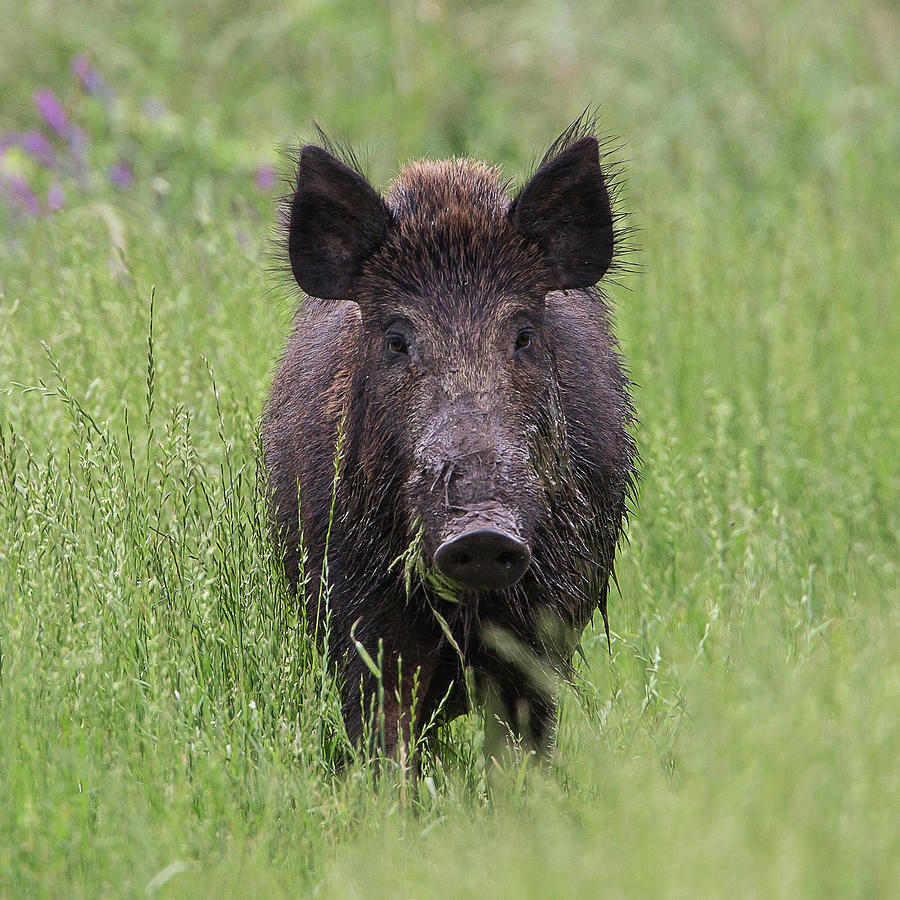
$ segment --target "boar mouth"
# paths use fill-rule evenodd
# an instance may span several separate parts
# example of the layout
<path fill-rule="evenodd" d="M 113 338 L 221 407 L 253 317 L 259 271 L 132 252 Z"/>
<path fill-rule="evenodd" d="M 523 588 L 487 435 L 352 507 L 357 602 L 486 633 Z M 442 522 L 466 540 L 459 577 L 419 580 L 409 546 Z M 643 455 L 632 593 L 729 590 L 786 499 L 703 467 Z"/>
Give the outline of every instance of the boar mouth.
<path fill-rule="evenodd" d="M 509 533 L 495 527 L 484 526 L 474 528 L 444 541 L 437 549 L 434 556 L 434 563 L 441 573 L 456 583 L 473 590 L 501 590 L 512 587 L 521 579 L 531 562 L 531 551 L 526 543 Z"/>

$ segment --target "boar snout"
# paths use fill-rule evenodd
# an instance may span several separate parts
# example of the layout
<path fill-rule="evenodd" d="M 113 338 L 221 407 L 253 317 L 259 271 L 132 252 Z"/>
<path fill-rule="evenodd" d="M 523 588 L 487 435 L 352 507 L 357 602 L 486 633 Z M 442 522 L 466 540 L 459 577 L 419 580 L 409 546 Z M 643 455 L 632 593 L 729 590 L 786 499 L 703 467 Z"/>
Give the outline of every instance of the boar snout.
<path fill-rule="evenodd" d="M 531 553 L 527 544 L 508 533 L 490 528 L 479 528 L 444 541 L 435 552 L 434 563 L 442 574 L 465 587 L 475 590 L 500 590 L 511 587 L 521 579 L 531 562 Z"/>

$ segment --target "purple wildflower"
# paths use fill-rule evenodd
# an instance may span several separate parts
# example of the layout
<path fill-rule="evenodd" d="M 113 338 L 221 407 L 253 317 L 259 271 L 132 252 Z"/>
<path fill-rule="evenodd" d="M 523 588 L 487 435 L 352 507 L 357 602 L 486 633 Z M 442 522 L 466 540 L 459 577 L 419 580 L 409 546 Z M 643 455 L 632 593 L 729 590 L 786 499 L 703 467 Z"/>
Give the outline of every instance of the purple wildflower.
<path fill-rule="evenodd" d="M 69 142 L 74 154 L 77 158 L 82 159 L 87 149 L 89 137 L 87 131 L 81 127 L 73 124 L 70 128 L 68 138 Z"/>
<path fill-rule="evenodd" d="M 71 70 L 84 90 L 91 94 L 99 96 L 105 99 L 109 97 L 110 89 L 99 72 L 92 64 L 88 55 L 82 53 L 73 58 L 71 65 Z"/>
<path fill-rule="evenodd" d="M 69 138 L 69 121 L 65 108 L 54 92 L 48 88 L 36 88 L 33 94 L 33 102 L 38 112 L 58 135 L 65 138 Z"/>
<path fill-rule="evenodd" d="M 65 199 L 65 195 L 61 184 L 58 180 L 54 180 L 48 189 L 47 194 L 47 207 L 49 211 L 54 212 L 58 210 L 64 205 Z"/>
<path fill-rule="evenodd" d="M 22 177 L 14 174 L 0 174 L 0 190 L 8 199 L 11 203 L 19 207 L 26 212 L 33 215 L 38 215 L 40 211 L 40 204 L 37 197 L 26 180 Z"/>
<path fill-rule="evenodd" d="M 30 157 L 41 165 L 52 169 L 56 162 L 56 156 L 53 146 L 44 134 L 37 130 L 30 130 L 16 135 L 16 142 Z"/>
<path fill-rule="evenodd" d="M 134 180 L 134 173 L 133 168 L 130 162 L 121 159 L 108 170 L 108 176 L 111 183 L 120 188 L 125 189 L 129 189 L 133 186 Z"/>
<path fill-rule="evenodd" d="M 267 192 L 272 190 L 276 185 L 278 181 L 277 173 L 274 167 L 270 165 L 264 165 L 257 168 L 255 179 L 255 185 L 258 190 L 262 192 Z"/>

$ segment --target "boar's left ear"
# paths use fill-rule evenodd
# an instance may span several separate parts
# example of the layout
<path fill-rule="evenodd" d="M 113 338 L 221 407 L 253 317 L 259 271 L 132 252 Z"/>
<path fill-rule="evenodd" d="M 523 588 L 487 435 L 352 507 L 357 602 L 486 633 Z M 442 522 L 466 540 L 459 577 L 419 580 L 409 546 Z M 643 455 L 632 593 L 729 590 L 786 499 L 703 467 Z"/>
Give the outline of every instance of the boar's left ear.
<path fill-rule="evenodd" d="M 509 215 L 511 224 L 540 248 L 553 273 L 554 289 L 581 288 L 593 285 L 606 273 L 612 261 L 614 237 L 613 220 L 609 196 L 600 164 L 598 142 L 594 136 L 584 136 L 544 163 L 526 184 L 511 205 Z"/>
<path fill-rule="evenodd" d="M 365 260 L 377 250 L 385 238 L 389 217 L 385 204 L 373 187 L 355 170 L 319 146 L 308 145 L 301 151 L 296 190 L 291 201 L 288 237 L 288 252 L 293 274 L 300 287 L 309 295 L 325 299 L 347 299 Z"/>

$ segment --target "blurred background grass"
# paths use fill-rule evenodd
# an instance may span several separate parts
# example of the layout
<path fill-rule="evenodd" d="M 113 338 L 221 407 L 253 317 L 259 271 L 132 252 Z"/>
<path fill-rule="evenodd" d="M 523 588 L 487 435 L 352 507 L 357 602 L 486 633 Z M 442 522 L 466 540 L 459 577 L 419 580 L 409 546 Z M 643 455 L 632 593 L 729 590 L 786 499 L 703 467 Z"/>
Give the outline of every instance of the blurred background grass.
<path fill-rule="evenodd" d="M 338 896 L 510 895 L 893 896 L 899 880 L 900 594 L 898 590 L 900 259 L 900 12 L 889 2 L 549 2 L 43 3 L 0 0 L 0 657 L 0 894 L 239 893 L 253 889 Z M 621 338 L 635 375 L 645 481 L 618 571 L 623 595 L 612 597 L 613 657 L 593 632 L 584 635 L 587 663 L 563 703 L 558 770 L 487 804 L 477 717 L 456 723 L 416 791 L 376 790 L 364 765 L 335 780 L 322 721 L 334 721 L 337 706 L 296 634 L 268 553 L 255 481 L 255 423 L 296 296 L 270 266 L 279 152 L 311 136 L 313 119 L 359 148 L 374 181 L 383 185 L 407 158 L 471 153 L 523 174 L 553 136 L 590 103 L 600 103 L 602 127 L 620 139 L 628 177 L 620 201 L 638 228 L 640 271 L 613 288 Z M 151 390 L 148 404 L 148 299 L 155 284 Z M 57 132 L 49 119 L 44 87 L 57 98 L 67 121 Z M 62 387 L 41 342 L 59 363 Z"/>

